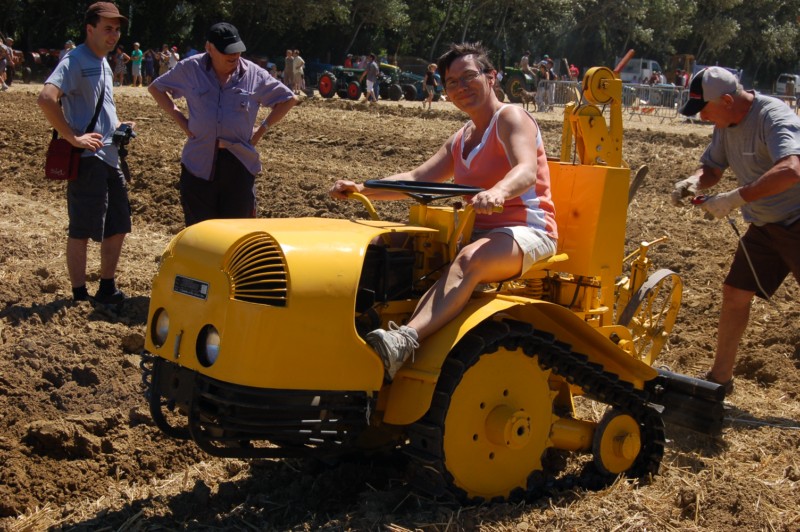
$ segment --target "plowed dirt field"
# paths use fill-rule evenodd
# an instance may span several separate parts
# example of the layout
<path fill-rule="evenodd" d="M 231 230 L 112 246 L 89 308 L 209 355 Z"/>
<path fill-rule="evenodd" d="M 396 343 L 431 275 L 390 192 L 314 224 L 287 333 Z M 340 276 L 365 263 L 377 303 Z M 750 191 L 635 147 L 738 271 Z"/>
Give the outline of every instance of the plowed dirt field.
<path fill-rule="evenodd" d="M 50 130 L 35 101 L 41 86 L 16 84 L 0 96 L 0 508 L 0 530 L 68 529 L 151 530 L 165 529 L 398 530 L 800 530 L 800 289 L 790 278 L 769 303 L 756 301 L 736 366 L 736 391 L 728 400 L 723 438 L 712 440 L 670 428 L 660 474 L 644 486 L 622 480 L 601 491 L 562 490 L 540 500 L 459 508 L 437 503 L 407 487 L 402 457 L 320 463 L 304 460 L 241 461 L 210 458 L 191 443 L 176 442 L 162 435 L 151 422 L 143 396 L 139 366 L 151 284 L 162 250 L 183 225 L 177 187 L 182 132 L 162 114 L 144 89 L 115 89 L 120 118 L 137 122 L 138 137 L 131 144 L 133 232 L 126 240 L 117 281 L 131 298 L 120 314 L 98 311 L 88 303 L 72 304 L 64 257 L 66 230 L 64 184 L 44 181 L 42 164 Z M 422 163 L 465 119 L 445 101 L 424 112 L 414 104 L 382 103 L 372 106 L 316 98 L 299 105 L 259 146 L 266 164 L 258 181 L 259 217 L 356 216 L 362 212 L 355 203 L 332 201 L 326 194 L 336 178 L 364 179 L 384 176 Z M 722 282 L 737 242 L 727 223 L 706 221 L 698 210 L 672 207 L 667 198 L 673 182 L 691 172 L 710 137 L 710 126 L 626 120 L 624 157 L 632 168 L 649 164 L 649 176 L 630 206 L 626 250 L 665 235 L 670 239 L 650 252 L 657 266 L 679 272 L 685 284 L 684 300 L 676 327 L 658 363 L 694 376 L 709 366 L 713 354 Z M 559 115 L 538 115 L 549 152 L 557 155 L 561 128 Z M 401 221 L 406 215 L 407 203 L 379 204 L 383 216 Z M 97 288 L 98 247 L 90 245 L 90 293 Z"/>

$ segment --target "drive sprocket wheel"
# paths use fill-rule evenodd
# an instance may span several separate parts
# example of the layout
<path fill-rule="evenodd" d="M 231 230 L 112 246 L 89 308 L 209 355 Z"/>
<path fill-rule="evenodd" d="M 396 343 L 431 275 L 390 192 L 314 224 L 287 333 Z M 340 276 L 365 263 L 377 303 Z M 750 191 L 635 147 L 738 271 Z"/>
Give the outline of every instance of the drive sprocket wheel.
<path fill-rule="evenodd" d="M 665 344 L 675 323 L 680 306 L 682 295 L 682 282 L 677 273 L 667 269 L 663 269 L 652 274 L 631 299 L 628 303 L 620 316 L 619 324 L 629 328 L 632 334 L 636 354 L 647 364 L 652 366 L 655 360 Z"/>
<path fill-rule="evenodd" d="M 424 441 L 417 441 L 417 447 L 426 449 L 439 459 L 434 469 L 444 476 L 432 481 L 446 484 L 436 491 L 447 491 L 463 500 L 472 501 L 509 499 L 527 492 L 533 479 L 541 477 L 543 455 L 550 445 L 549 434 L 553 418 L 553 395 L 548 384 L 549 372 L 540 368 L 535 356 L 526 355 L 520 347 L 507 340 L 515 334 L 508 325 L 495 322 L 484 322 L 457 345 L 444 365 L 431 410 L 415 428 Z M 427 484 L 423 489 L 430 492 L 433 486 Z"/>

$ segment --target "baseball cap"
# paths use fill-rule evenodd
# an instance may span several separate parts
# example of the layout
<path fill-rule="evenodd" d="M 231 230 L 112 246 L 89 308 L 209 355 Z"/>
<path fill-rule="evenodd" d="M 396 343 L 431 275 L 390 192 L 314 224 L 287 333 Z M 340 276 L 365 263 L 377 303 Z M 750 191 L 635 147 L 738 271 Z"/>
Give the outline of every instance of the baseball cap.
<path fill-rule="evenodd" d="M 689 87 L 689 99 L 680 111 L 680 113 L 686 116 L 692 116 L 700 112 L 709 101 L 717 100 L 726 94 L 730 94 L 736 91 L 738 84 L 736 77 L 729 71 L 720 67 L 713 66 L 701 70 L 692 77 Z"/>
<path fill-rule="evenodd" d="M 208 32 L 207 39 L 220 52 L 224 54 L 230 54 L 244 52 L 246 48 L 240 37 L 237 29 L 232 25 L 228 23 L 222 22 L 213 25 Z"/>
<path fill-rule="evenodd" d="M 120 14 L 118 7 L 114 4 L 110 2 L 96 2 L 91 4 L 87 10 L 85 17 L 87 19 L 92 16 L 95 15 L 106 18 L 113 19 L 119 19 L 126 24 L 128 23 L 128 19 Z"/>

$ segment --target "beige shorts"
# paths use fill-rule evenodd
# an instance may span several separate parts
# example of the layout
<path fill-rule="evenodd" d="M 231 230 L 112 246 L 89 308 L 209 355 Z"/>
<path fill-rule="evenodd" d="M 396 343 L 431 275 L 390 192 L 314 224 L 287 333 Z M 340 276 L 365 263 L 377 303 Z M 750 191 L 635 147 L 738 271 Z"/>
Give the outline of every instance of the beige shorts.
<path fill-rule="evenodd" d="M 507 234 L 512 237 L 524 253 L 522 268 L 520 274 L 521 275 L 528 271 L 534 263 L 556 254 L 557 248 L 556 242 L 546 232 L 526 226 L 513 226 L 498 228 L 486 231 L 474 231 L 472 238 L 473 241 L 478 238 L 486 236 L 492 233 L 502 233 Z"/>

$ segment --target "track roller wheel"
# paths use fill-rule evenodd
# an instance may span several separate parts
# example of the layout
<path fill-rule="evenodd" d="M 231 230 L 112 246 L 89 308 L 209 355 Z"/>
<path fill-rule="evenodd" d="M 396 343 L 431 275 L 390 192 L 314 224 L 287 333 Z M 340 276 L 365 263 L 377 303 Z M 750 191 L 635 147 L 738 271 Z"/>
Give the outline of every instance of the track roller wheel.
<path fill-rule="evenodd" d="M 593 443 L 593 453 L 594 465 L 601 474 L 611 476 L 622 474 L 632 478 L 643 477 L 657 472 L 663 452 L 663 422 L 656 413 L 648 414 L 644 420 L 637 420 L 633 414 L 617 408 L 613 408 L 607 411 L 596 428 Z"/>
<path fill-rule="evenodd" d="M 638 423 L 631 415 L 611 409 L 603 418 L 595 431 L 593 446 L 594 462 L 598 469 L 605 474 L 617 475 L 627 470 L 631 467 L 641 451 L 642 443 L 642 436 Z"/>

